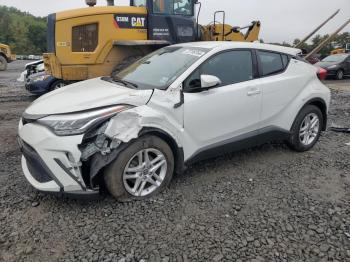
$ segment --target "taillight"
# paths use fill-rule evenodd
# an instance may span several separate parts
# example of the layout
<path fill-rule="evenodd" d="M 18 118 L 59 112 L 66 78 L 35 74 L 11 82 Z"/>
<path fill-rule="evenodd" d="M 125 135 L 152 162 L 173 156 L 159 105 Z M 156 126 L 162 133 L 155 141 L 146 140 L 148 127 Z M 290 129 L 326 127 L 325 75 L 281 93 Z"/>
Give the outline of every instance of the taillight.
<path fill-rule="evenodd" d="M 318 78 L 321 80 L 325 80 L 327 76 L 328 73 L 326 69 L 320 68 L 319 67 L 317 74 Z"/>

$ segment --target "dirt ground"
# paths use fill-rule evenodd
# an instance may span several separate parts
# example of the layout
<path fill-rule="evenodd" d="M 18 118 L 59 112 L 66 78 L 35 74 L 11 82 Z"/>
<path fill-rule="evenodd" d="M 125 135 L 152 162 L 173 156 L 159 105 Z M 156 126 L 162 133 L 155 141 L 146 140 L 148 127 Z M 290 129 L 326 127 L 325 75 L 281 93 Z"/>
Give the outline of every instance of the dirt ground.
<path fill-rule="evenodd" d="M 85 202 L 59 198 L 36 192 L 24 178 L 20 165 L 20 154 L 16 142 L 18 121 L 23 111 L 35 98 L 26 92 L 22 84 L 15 81 L 26 62 L 19 61 L 9 64 L 9 70 L 0 74 L 0 261 L 192 261 L 350 261 L 350 145 L 350 134 L 326 131 L 314 149 L 305 153 L 294 153 L 282 144 L 271 144 L 202 162 L 192 166 L 182 175 L 175 177 L 169 189 L 155 198 L 142 202 L 118 203 L 108 196 L 100 200 Z M 329 125 L 350 127 L 350 79 L 340 81 L 325 81 L 332 90 L 332 102 Z"/>

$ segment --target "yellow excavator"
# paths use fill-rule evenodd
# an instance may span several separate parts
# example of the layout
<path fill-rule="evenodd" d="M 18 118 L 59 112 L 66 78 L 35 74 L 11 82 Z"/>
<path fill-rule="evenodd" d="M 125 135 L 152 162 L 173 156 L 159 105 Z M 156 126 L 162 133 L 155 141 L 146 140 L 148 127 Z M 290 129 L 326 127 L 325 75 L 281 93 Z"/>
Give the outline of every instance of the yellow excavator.
<path fill-rule="evenodd" d="M 48 16 L 48 51 L 44 56 L 44 61 L 46 72 L 51 75 L 68 83 L 111 74 L 118 72 L 136 60 L 159 48 L 172 44 L 197 41 L 247 41 L 252 42 L 258 40 L 260 29 L 260 21 L 255 21 L 245 27 L 233 27 L 225 23 L 225 11 L 217 11 L 214 15 L 214 22 L 206 26 L 199 25 L 198 20 L 202 4 L 197 0 L 130 0 L 130 6 L 114 6 L 114 0 L 107 0 L 108 5 L 96 7 L 96 0 L 85 0 L 89 7 L 52 14 Z"/>
<path fill-rule="evenodd" d="M 346 53 L 350 53 L 350 43 L 349 43 L 345 45 L 345 48 L 341 48 L 341 47 L 335 49 L 331 51 L 331 55 L 338 54 Z"/>
<path fill-rule="evenodd" d="M 2 44 L 0 42 L 0 71 L 5 71 L 7 68 L 8 63 L 12 62 L 12 61 L 16 60 L 16 55 L 12 54 L 11 51 L 10 47 L 8 45 Z"/>

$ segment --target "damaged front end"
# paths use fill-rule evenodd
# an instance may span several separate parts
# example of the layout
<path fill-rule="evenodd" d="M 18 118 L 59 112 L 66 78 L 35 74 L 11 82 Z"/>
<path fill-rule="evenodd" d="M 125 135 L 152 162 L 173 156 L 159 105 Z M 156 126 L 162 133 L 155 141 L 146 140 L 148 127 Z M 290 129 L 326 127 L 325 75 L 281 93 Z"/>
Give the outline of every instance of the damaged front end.
<path fill-rule="evenodd" d="M 99 186 L 101 182 L 100 179 L 97 179 L 97 176 L 103 168 L 112 162 L 117 156 L 118 149 L 121 145 L 122 141 L 117 139 L 111 138 L 106 135 L 105 132 L 109 123 L 109 121 L 103 124 L 96 129 L 87 133 L 84 137 L 82 143 L 78 147 L 81 152 L 82 171 L 83 177 L 85 183 L 90 189 L 95 190 L 99 190 Z"/>
<path fill-rule="evenodd" d="M 111 164 L 117 158 L 120 153 L 128 147 L 130 142 L 148 133 L 159 136 L 169 144 L 173 150 L 176 161 L 175 166 L 177 173 L 181 173 L 185 166 L 178 164 L 183 162 L 183 152 L 178 142 L 173 139 L 175 135 L 157 128 L 154 123 L 165 123 L 165 116 L 161 114 L 157 114 L 152 110 L 146 107 L 138 107 L 119 113 L 104 123 L 86 133 L 83 138 L 82 143 L 78 146 L 81 152 L 82 172 L 84 181 L 88 188 L 94 190 L 99 190 L 99 187 L 102 183 L 104 168 Z"/>
<path fill-rule="evenodd" d="M 122 112 L 103 124 L 85 134 L 82 142 L 78 147 L 81 152 L 82 171 L 84 182 L 91 190 L 99 190 L 99 186 L 101 183 L 103 169 L 114 161 L 122 150 L 126 148 L 127 143 L 139 136 L 139 133 L 142 128 L 140 124 L 140 117 L 134 113 Z"/>

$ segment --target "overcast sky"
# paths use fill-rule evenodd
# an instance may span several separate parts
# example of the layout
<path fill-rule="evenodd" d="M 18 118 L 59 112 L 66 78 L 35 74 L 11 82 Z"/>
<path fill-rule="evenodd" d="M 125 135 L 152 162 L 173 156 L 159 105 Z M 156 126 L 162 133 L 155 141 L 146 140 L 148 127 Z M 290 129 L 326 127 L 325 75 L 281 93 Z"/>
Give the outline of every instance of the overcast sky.
<path fill-rule="evenodd" d="M 291 1 L 283 0 L 201 0 L 202 4 L 202 11 L 200 17 L 200 23 L 207 24 L 213 20 L 213 12 L 220 9 L 226 11 L 227 22 L 236 26 L 243 26 L 254 20 L 260 20 L 262 23 L 262 29 L 260 37 L 266 42 L 280 42 L 284 41 L 291 42 L 296 38 L 301 38 L 310 32 L 337 9 L 341 9 L 341 13 L 319 32 L 324 34 L 333 32 L 350 17 L 350 0 L 333 0 L 329 1 L 323 0 L 295 0 Z M 59 0 L 55 1 L 49 0 L 0 0 L 0 5 L 13 6 L 23 11 L 39 16 L 46 16 L 47 14 L 68 9 L 83 7 L 85 6 L 85 0 Z M 129 5 L 129 0 L 115 0 L 116 5 Z M 98 0 L 98 5 L 105 5 L 106 0 Z M 350 26 L 347 26 L 344 31 L 350 31 Z"/>

